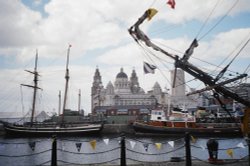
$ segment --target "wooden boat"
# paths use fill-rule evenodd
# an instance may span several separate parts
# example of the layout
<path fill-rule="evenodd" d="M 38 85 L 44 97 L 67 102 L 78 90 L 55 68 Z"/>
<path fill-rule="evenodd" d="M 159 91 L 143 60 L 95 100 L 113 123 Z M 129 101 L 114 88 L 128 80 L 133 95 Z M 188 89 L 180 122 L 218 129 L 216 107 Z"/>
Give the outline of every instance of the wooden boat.
<path fill-rule="evenodd" d="M 165 112 L 162 110 L 153 110 L 151 111 L 150 120 L 147 122 L 141 122 L 137 121 L 133 123 L 133 127 L 136 133 L 145 133 L 156 134 L 177 135 L 183 135 L 187 132 L 193 135 L 204 136 L 241 136 L 241 131 L 240 127 L 233 127 L 229 125 L 227 126 L 229 127 L 212 124 L 208 125 L 210 126 L 199 125 L 196 121 L 195 116 L 190 115 L 187 113 L 174 113 L 169 116 L 165 116 Z M 233 125 L 235 124 L 230 124 Z"/>
<path fill-rule="evenodd" d="M 63 108 L 63 112 L 61 118 L 61 122 L 57 123 L 53 122 L 49 123 L 40 123 L 34 122 L 34 117 L 36 105 L 36 100 L 37 90 L 42 88 L 38 88 L 38 79 L 39 73 L 38 75 L 37 69 L 38 53 L 36 53 L 35 64 L 35 66 L 34 71 L 26 71 L 32 74 L 34 74 L 34 85 L 27 85 L 21 84 L 24 86 L 26 86 L 34 89 L 33 95 L 32 110 L 30 122 L 20 125 L 13 123 L 4 123 L 4 127 L 7 134 L 7 135 L 18 136 L 26 137 L 27 136 L 42 136 L 63 135 L 63 136 L 70 135 L 78 135 L 95 134 L 99 133 L 102 129 L 103 128 L 103 124 L 102 123 L 96 124 L 88 124 L 76 122 L 66 122 L 65 119 L 64 115 L 66 108 L 66 103 L 68 87 L 69 75 L 69 71 L 68 67 L 69 61 L 70 45 L 67 52 L 66 72 L 65 79 L 66 79 L 65 90 Z"/>

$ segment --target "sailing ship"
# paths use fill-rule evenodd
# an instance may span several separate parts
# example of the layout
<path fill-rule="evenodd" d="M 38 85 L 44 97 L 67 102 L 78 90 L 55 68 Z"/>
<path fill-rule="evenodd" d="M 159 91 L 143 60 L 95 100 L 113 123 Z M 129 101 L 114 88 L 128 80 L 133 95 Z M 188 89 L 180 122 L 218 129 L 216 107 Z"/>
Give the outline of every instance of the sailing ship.
<path fill-rule="evenodd" d="M 94 124 L 90 124 L 75 122 L 71 122 L 65 121 L 65 116 L 64 116 L 67 109 L 66 110 L 67 97 L 69 78 L 69 61 L 70 47 L 72 46 L 69 46 L 67 52 L 66 70 L 65 79 L 66 80 L 63 107 L 63 112 L 61 116 L 61 120 L 58 124 L 58 122 L 47 123 L 49 122 L 39 122 L 39 123 L 34 121 L 34 117 L 36 109 L 36 104 L 37 90 L 42 88 L 38 88 L 38 77 L 39 75 L 37 69 L 38 53 L 36 53 L 35 64 L 35 66 L 34 71 L 30 71 L 26 70 L 28 72 L 34 75 L 34 85 L 28 85 L 22 84 L 22 86 L 26 86 L 32 88 L 33 88 L 33 97 L 31 115 L 30 122 L 27 122 L 21 125 L 13 123 L 9 123 L 5 122 L 4 125 L 5 130 L 8 135 L 19 136 L 42 136 L 63 135 L 61 136 L 71 135 L 69 136 L 75 135 L 96 134 L 100 132 L 103 128 L 103 124 L 102 123 Z"/>
<path fill-rule="evenodd" d="M 226 84 L 234 82 L 247 76 L 247 74 L 240 74 L 234 78 L 221 81 L 221 79 L 227 70 L 230 63 L 224 68 L 221 71 L 215 78 L 210 75 L 189 62 L 189 58 L 191 57 L 193 53 L 195 48 L 198 47 L 198 40 L 195 38 L 188 49 L 187 49 L 182 57 L 179 57 L 178 55 L 170 53 L 162 48 L 156 44 L 140 29 L 140 25 L 146 20 L 151 20 L 154 15 L 158 12 L 155 8 L 150 8 L 143 13 L 143 15 L 127 30 L 137 44 L 141 47 L 145 46 L 153 49 L 153 51 L 159 52 L 164 55 L 168 57 L 174 61 L 175 71 L 173 83 L 175 87 L 175 83 L 177 68 L 181 69 L 202 82 L 206 85 L 206 87 L 192 93 L 202 93 L 200 92 L 211 90 L 213 93 L 214 98 L 218 100 L 222 108 L 230 115 L 229 111 L 226 108 L 225 104 L 220 100 L 220 96 L 223 96 L 227 98 L 230 98 L 246 107 L 245 114 L 243 118 L 242 129 L 244 136 L 248 135 L 249 131 L 248 123 L 250 114 L 250 103 L 249 99 L 245 99 L 226 86 Z M 150 133 L 173 134 L 183 134 L 187 132 L 194 134 L 201 134 L 209 136 L 212 134 L 221 135 L 225 136 L 226 134 L 231 135 L 235 134 L 238 135 L 242 135 L 240 127 L 210 127 L 198 126 L 195 119 L 190 120 L 186 117 L 175 121 L 170 119 L 165 116 L 163 111 L 159 111 L 151 110 L 151 120 L 147 123 L 138 122 L 134 122 L 133 126 L 136 132 Z M 155 69 L 155 67 L 151 69 Z"/>

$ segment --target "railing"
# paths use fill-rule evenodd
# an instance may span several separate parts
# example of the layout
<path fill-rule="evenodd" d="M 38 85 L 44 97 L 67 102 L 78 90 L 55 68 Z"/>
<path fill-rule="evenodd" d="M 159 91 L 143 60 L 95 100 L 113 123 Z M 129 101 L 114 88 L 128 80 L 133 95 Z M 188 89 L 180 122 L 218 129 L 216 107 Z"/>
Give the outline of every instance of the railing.
<path fill-rule="evenodd" d="M 204 150 L 207 158 L 208 156 L 208 148 L 203 144 L 206 144 L 205 139 L 196 139 L 187 133 L 184 137 L 166 141 L 151 141 L 127 137 L 123 135 L 116 137 L 102 139 L 98 138 L 85 140 L 79 139 L 58 138 L 54 137 L 51 139 L 40 140 L 24 142 L 0 142 L 0 164 L 9 165 L 26 165 L 27 163 L 30 165 L 49 165 L 53 166 L 62 165 L 102 165 L 104 164 L 119 165 L 123 166 L 132 164 L 155 163 L 163 163 L 180 161 L 184 162 L 187 166 L 191 166 L 194 159 L 200 162 L 211 163 L 211 161 L 200 157 L 200 154 L 204 154 Z M 212 161 L 223 165 L 221 158 L 226 158 L 225 155 L 234 160 L 227 160 L 226 164 L 229 165 L 233 163 L 242 161 L 249 162 L 248 140 L 242 142 L 232 143 L 232 146 L 224 148 L 218 148 L 218 154 L 219 158 Z M 221 144 L 227 140 L 234 141 L 229 139 L 215 139 Z M 244 150 L 243 154 L 236 158 L 234 157 L 234 153 L 242 152 Z M 13 152 L 13 147 L 15 153 L 10 153 L 11 150 Z"/>

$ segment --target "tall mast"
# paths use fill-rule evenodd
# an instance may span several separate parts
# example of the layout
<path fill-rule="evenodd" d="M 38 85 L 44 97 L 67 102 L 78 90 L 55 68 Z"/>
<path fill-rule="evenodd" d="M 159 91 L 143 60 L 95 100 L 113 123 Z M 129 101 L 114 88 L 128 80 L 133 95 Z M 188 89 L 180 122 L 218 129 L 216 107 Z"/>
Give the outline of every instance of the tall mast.
<path fill-rule="evenodd" d="M 37 49 L 36 51 L 35 64 L 34 71 L 24 70 L 32 74 L 34 74 L 34 83 L 33 87 L 32 85 L 20 84 L 23 86 L 29 87 L 34 89 L 33 94 L 32 108 L 30 123 L 31 127 L 33 125 L 34 117 L 34 115 L 36 107 L 36 103 L 37 89 L 42 89 L 38 87 L 38 77 L 39 75 L 37 71 L 38 54 L 38 53 Z"/>
<path fill-rule="evenodd" d="M 78 97 L 79 95 L 78 102 L 78 111 L 80 114 L 81 104 L 81 90 L 79 88 L 79 92 Z"/>
<path fill-rule="evenodd" d="M 66 68 L 65 80 L 66 80 L 65 84 L 65 88 L 64 99 L 63 105 L 62 120 L 62 124 L 64 121 L 64 115 L 66 107 L 66 103 L 68 90 L 68 87 L 69 77 L 70 79 L 69 75 L 69 71 L 68 67 L 69 63 L 69 57 L 71 45 L 69 45 L 67 52 Z"/>
<path fill-rule="evenodd" d="M 61 110 L 61 91 L 59 91 L 59 96 L 58 94 L 59 99 L 58 112 L 58 116 L 60 116 Z"/>
<path fill-rule="evenodd" d="M 31 123 L 31 127 L 33 124 L 33 122 L 35 110 L 36 103 L 37 89 L 38 85 L 37 87 L 38 82 L 38 78 L 37 67 L 38 56 L 38 52 L 36 51 L 35 65 L 34 72 L 34 88 L 33 99 L 32 108 Z"/>

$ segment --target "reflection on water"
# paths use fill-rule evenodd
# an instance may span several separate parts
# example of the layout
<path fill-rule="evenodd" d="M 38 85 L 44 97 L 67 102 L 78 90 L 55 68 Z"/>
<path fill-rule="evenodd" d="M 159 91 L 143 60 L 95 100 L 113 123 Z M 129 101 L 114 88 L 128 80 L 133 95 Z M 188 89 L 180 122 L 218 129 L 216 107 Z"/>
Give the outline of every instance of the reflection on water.
<path fill-rule="evenodd" d="M 111 136 L 103 136 L 101 137 L 83 137 L 71 138 L 67 137 L 63 138 L 57 138 L 57 156 L 58 164 L 74 164 L 83 164 L 102 163 L 106 162 L 110 164 L 120 164 L 120 143 L 121 137 Z M 185 147 L 184 138 L 155 137 L 151 138 L 149 137 L 142 137 L 126 136 L 126 150 L 127 164 L 130 164 L 140 162 L 156 162 L 169 161 L 173 157 L 185 157 Z M 11 166 L 15 166 L 39 165 L 43 163 L 46 165 L 50 165 L 51 155 L 51 150 L 52 138 L 1 138 L 0 140 L 0 165 Z M 248 152 L 246 142 L 243 138 L 237 138 L 223 139 L 221 138 L 217 140 L 219 143 L 219 149 L 218 158 L 223 159 L 240 159 L 247 156 Z M 208 155 L 206 145 L 208 139 L 204 138 L 195 138 L 191 144 L 191 154 L 194 158 L 198 158 L 204 160 L 208 160 Z M 232 148 L 233 152 L 233 156 L 228 155 L 227 150 Z M 35 143 L 33 150 L 32 150 L 31 146 L 34 141 Z M 78 150 L 76 144 L 78 145 L 79 151 Z"/>

